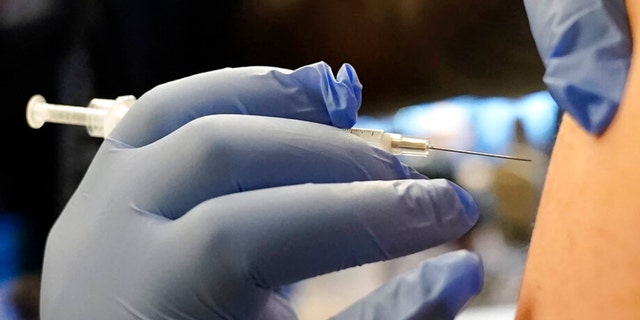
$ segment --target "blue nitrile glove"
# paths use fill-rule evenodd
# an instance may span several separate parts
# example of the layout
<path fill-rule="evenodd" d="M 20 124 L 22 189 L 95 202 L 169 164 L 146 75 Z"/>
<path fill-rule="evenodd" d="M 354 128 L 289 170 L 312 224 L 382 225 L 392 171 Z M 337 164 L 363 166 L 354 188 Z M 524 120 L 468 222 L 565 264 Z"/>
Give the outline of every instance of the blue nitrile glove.
<path fill-rule="evenodd" d="M 469 194 L 446 180 L 428 180 L 387 153 L 374 148 L 349 133 L 335 128 L 352 126 L 360 103 L 360 84 L 352 67 L 344 65 L 335 80 L 328 65 L 320 62 L 294 71 L 262 67 L 217 70 L 162 85 L 143 95 L 103 143 L 84 178 L 51 231 L 46 246 L 41 299 L 41 319 L 296 319 L 295 312 L 279 290 L 282 286 L 325 273 L 380 260 L 390 259 L 426 249 L 464 234 L 477 220 L 478 212 Z M 482 286 L 482 269 L 478 256 L 461 250 L 426 262 L 413 273 L 395 280 L 338 315 L 336 319 L 378 319 L 451 318 Z"/>
<path fill-rule="evenodd" d="M 593 134 L 600 134 L 607 128 L 614 116 L 621 99 L 630 63 L 631 49 L 631 40 L 627 13 L 624 0 L 524 0 L 532 32 L 546 69 L 544 80 L 550 92 L 561 108 L 568 112 L 588 131 Z"/>

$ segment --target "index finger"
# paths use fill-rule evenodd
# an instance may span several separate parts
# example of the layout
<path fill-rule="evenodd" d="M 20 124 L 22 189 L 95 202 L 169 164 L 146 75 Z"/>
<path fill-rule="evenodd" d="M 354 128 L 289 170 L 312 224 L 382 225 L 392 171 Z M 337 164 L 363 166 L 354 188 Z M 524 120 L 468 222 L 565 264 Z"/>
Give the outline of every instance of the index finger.
<path fill-rule="evenodd" d="M 221 114 L 246 114 L 279 117 L 309 121 L 344 128 L 348 128 L 354 124 L 361 101 L 361 92 L 362 86 L 353 67 L 347 63 L 342 66 L 335 77 L 329 65 L 322 61 L 293 70 L 269 67 L 228 68 L 195 75 L 161 85 L 145 93 L 134 105 L 111 134 L 109 138 L 134 147 L 138 147 L 154 142 L 194 119 L 208 115 Z"/>

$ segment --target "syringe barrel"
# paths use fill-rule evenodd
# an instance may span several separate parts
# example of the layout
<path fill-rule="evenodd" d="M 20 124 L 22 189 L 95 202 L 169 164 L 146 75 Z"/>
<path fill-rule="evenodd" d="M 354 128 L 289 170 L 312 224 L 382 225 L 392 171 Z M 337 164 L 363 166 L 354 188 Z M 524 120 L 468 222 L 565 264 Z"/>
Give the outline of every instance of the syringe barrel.
<path fill-rule="evenodd" d="M 392 133 L 388 133 L 381 130 L 365 129 L 354 128 L 346 130 L 349 132 L 363 139 L 372 145 L 396 155 L 428 156 L 430 144 L 428 140 L 419 138 L 406 137 L 400 134 Z"/>

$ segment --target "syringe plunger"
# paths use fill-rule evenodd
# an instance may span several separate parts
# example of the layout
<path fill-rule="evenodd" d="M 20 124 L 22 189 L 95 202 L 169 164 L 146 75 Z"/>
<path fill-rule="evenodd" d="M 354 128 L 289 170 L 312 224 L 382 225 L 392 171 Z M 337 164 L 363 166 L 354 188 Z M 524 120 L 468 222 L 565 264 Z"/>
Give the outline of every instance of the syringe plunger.
<path fill-rule="evenodd" d="M 123 96 L 119 97 L 114 100 L 106 99 L 92 99 L 87 107 L 83 107 L 53 104 L 48 104 L 42 95 L 34 95 L 28 102 L 26 114 L 27 121 L 30 127 L 35 128 L 39 128 L 43 126 L 45 122 L 83 126 L 85 126 L 89 134 L 94 137 L 106 137 L 137 99 L 133 96 Z"/>

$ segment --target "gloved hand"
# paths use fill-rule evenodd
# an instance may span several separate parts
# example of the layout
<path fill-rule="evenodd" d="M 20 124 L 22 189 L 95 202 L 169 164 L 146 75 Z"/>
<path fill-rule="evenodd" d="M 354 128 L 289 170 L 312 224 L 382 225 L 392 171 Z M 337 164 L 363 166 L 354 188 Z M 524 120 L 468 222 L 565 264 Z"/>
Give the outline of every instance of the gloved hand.
<path fill-rule="evenodd" d="M 631 40 L 628 19 L 624 0 L 524 0 L 532 32 L 546 69 L 544 80 L 551 94 L 562 109 L 568 112 L 588 131 L 593 134 L 600 134 L 606 129 L 616 113 L 623 91 L 630 63 L 631 49 Z"/>
<path fill-rule="evenodd" d="M 41 298 L 41 319 L 293 319 L 297 316 L 278 288 L 306 278 L 375 261 L 390 259 L 425 249 L 462 235 L 476 222 L 479 213 L 467 192 L 445 180 L 429 180 L 388 154 L 339 129 L 353 125 L 360 102 L 361 85 L 352 67 L 344 65 L 335 80 L 328 65 L 319 62 L 293 71 L 263 67 L 225 69 L 197 75 L 156 87 L 141 97 L 101 146 L 84 178 L 49 234 L 46 248 Z M 398 278 L 341 313 L 336 319 L 362 319 L 451 318 L 482 286 L 482 269 L 478 256 L 462 251 L 447 254 L 422 264 L 414 273 Z"/>

